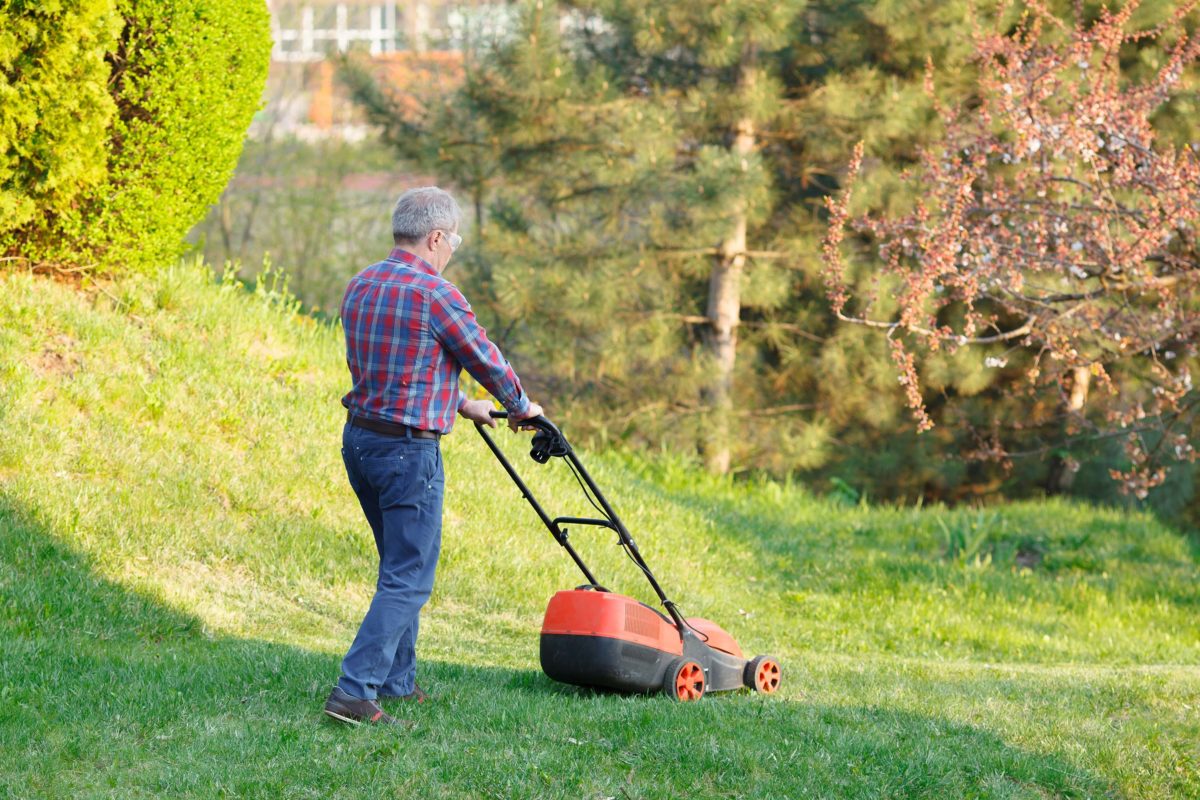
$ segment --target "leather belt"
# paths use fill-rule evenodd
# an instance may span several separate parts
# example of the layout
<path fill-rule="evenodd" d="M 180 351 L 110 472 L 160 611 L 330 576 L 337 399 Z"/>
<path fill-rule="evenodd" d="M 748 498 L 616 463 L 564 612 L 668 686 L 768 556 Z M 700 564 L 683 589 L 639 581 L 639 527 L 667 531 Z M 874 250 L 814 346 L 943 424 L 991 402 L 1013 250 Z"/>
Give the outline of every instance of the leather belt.
<path fill-rule="evenodd" d="M 347 421 L 350 425 L 378 433 L 400 437 L 406 437 L 438 440 L 443 435 L 439 432 L 413 428 L 406 425 L 379 420 L 370 419 L 354 415 L 347 411 Z"/>

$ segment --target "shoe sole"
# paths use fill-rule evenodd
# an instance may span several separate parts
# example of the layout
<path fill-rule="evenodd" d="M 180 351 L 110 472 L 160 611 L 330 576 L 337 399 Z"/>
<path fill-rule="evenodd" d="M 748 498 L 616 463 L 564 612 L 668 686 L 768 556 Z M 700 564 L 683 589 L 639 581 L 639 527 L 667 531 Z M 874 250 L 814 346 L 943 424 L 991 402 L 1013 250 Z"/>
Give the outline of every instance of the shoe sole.
<path fill-rule="evenodd" d="M 337 713 L 325 707 L 324 713 L 335 720 L 355 726 L 360 726 L 361 721 Z"/>

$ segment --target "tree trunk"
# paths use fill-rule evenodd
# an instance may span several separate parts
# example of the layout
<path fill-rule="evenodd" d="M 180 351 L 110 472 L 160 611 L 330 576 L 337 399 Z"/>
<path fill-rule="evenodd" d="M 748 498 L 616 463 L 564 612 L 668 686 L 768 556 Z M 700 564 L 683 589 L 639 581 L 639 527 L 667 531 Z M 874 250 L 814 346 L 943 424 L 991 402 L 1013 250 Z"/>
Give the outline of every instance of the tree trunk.
<path fill-rule="evenodd" d="M 731 228 L 719 247 L 710 276 L 707 310 L 708 328 L 705 343 L 713 370 L 702 392 L 702 398 L 708 418 L 705 438 L 702 443 L 704 460 L 709 470 L 721 474 L 727 473 L 731 465 L 731 418 L 733 410 L 734 374 L 736 359 L 737 330 L 740 320 L 740 287 L 747 246 L 747 209 L 744 200 L 739 200 L 732 210 Z M 733 152 L 746 159 L 753 153 L 756 141 L 754 119 L 747 113 L 734 126 Z M 755 49 L 749 44 L 743 52 L 738 81 L 739 93 L 744 97 L 752 91 L 755 79 Z"/>
<path fill-rule="evenodd" d="M 1051 461 L 1046 487 L 1049 494 L 1064 494 L 1069 493 L 1079 468 L 1079 462 L 1071 456 L 1055 455 Z M 1067 407 L 1071 414 L 1082 414 L 1088 397 L 1092 372 L 1089 367 L 1075 367 L 1072 371 L 1072 385 Z"/>

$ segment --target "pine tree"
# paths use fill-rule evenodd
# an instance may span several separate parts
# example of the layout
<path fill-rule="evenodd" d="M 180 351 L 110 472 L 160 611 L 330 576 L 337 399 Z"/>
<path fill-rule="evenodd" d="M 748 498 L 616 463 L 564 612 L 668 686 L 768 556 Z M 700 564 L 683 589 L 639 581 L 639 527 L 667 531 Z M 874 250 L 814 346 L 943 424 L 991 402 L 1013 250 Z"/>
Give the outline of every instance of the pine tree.
<path fill-rule="evenodd" d="M 920 90 L 925 59 L 932 54 L 951 62 L 969 58 L 961 33 L 969 18 L 965 6 L 947 9 L 946 4 L 908 3 L 893 19 L 876 7 L 747 1 L 712 4 L 618 0 L 584 5 L 585 12 L 608 22 L 585 40 L 590 58 L 649 90 L 647 100 L 660 104 L 676 121 L 675 178 L 694 187 L 676 208 L 675 220 L 692 218 L 666 232 L 677 244 L 662 243 L 658 251 L 679 259 L 677 268 L 700 276 L 678 307 L 691 344 L 695 386 L 685 405 L 707 421 L 693 429 L 709 468 L 723 472 L 732 465 L 791 469 L 816 466 L 829 456 L 834 427 L 858 422 L 838 409 L 847 392 L 865 401 L 861 413 L 870 415 L 879 398 L 896 399 L 895 382 L 865 393 L 856 374 L 831 384 L 813 367 L 826 359 L 845 361 L 844 342 L 826 340 L 831 330 L 817 279 L 815 206 L 836 175 L 832 167 L 848 149 L 847 133 L 875 135 L 881 157 L 912 150 L 933 114 Z M 703 216 L 686 206 L 701 196 L 709 201 Z M 838 127 L 849 109 L 860 115 L 853 125 Z M 928 33 L 930 17 L 949 23 Z"/>
<path fill-rule="evenodd" d="M 914 435 L 885 342 L 873 332 L 834 324 L 821 274 L 820 243 L 825 231 L 823 197 L 838 191 L 854 141 L 863 140 L 870 167 L 855 188 L 863 207 L 907 211 L 918 192 L 899 175 L 917 162 L 919 145 L 939 135 L 939 119 L 924 88 L 927 63 L 938 71 L 937 96 L 943 104 L 966 100 L 975 87 L 972 36 L 976 27 L 1010 29 L 1021 17 L 1021 8 L 928 0 L 855 4 L 588 0 L 565 7 L 529 2 L 509 35 L 469 52 L 462 91 L 415 112 L 380 104 L 375 115 L 434 170 L 471 195 L 478 223 L 456 269 L 481 314 L 516 357 L 534 390 L 581 435 L 699 452 L 711 467 L 840 476 L 879 495 L 945 497 L 1033 485 L 1045 475 L 1034 469 L 1019 475 L 950 457 L 976 448 L 993 419 L 1021 419 L 1023 398 L 1010 396 L 1011 377 L 984 364 L 990 353 L 932 353 L 925 368 L 925 403 L 939 427 L 931 434 Z M 856 292 L 875 281 L 875 266 L 866 258 L 850 263 L 847 277 Z M 1182 136 L 1191 128 L 1176 118 Z"/>
<path fill-rule="evenodd" d="M 877 20 L 856 6 L 731 1 L 717 6 L 680 2 L 602 0 L 564 9 L 532 2 L 511 37 L 469 57 L 464 88 L 451 102 L 402 115 L 369 86 L 358 93 L 413 154 L 481 199 L 477 237 L 487 242 L 464 260 L 476 299 L 496 321 L 521 320 L 500 332 L 541 368 L 536 382 L 560 411 L 591 433 L 698 449 L 711 469 L 762 467 L 784 470 L 820 466 L 834 427 L 875 411 L 881 397 L 901 400 L 887 384 L 864 391 L 853 373 L 836 387 L 820 379 L 813 365 L 846 361 L 844 341 L 825 341 L 831 329 L 817 270 L 819 198 L 831 189 L 853 137 L 868 133 L 883 150 L 910 148 L 930 116 L 919 86 L 928 48 L 961 49 L 961 36 L 930 43 L 911 13 Z M 851 415 L 837 411 L 848 391 L 864 400 Z M 899 49 L 886 32 L 891 25 L 917 41 Z M 848 109 L 862 118 L 845 125 Z"/>

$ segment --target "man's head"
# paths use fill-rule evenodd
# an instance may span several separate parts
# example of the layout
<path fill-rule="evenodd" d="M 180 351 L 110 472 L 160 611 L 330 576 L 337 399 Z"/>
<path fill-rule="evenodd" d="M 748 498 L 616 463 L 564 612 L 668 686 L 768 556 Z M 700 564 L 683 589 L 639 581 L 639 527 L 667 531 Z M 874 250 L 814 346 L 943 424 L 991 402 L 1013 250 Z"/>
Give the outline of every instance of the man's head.
<path fill-rule="evenodd" d="M 437 187 L 423 187 L 406 191 L 398 200 L 392 212 L 392 230 L 395 244 L 426 260 L 440 272 L 444 270 L 461 239 L 457 233 L 461 217 L 461 210 L 451 195 Z"/>

